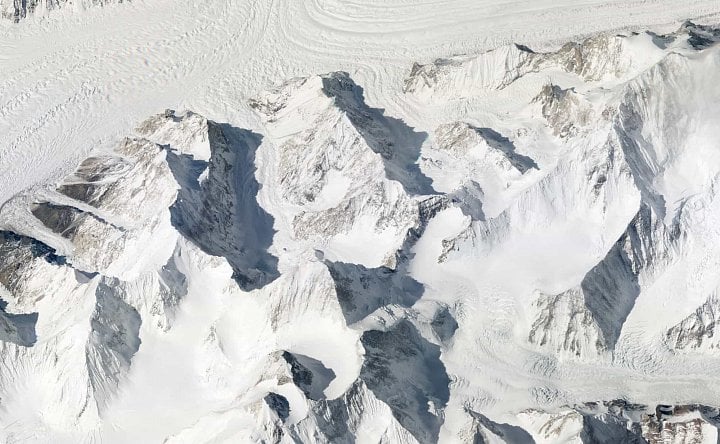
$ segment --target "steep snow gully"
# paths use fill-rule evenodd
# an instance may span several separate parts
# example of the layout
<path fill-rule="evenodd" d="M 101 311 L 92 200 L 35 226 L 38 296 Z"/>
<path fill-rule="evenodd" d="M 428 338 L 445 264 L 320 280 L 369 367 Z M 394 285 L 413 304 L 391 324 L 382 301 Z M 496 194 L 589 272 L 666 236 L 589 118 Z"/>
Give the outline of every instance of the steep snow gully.
<path fill-rule="evenodd" d="M 113 43 L 76 42 L 78 51 L 93 55 L 61 69 L 63 54 L 44 53 L 32 65 L 11 64 L 0 84 L 0 125 L 9 130 L 0 139 L 0 374 L 0 442 L 183 443 L 256 442 L 381 443 L 720 443 L 720 354 L 716 331 L 720 316 L 720 27 L 685 22 L 675 31 L 599 33 L 578 41 L 534 49 L 522 44 L 495 45 L 492 49 L 406 65 L 403 79 L 374 68 L 299 75 L 286 67 L 262 67 L 253 54 L 274 31 L 266 25 L 285 16 L 253 4 L 234 35 L 217 10 L 217 23 L 196 19 L 197 28 L 178 40 L 146 42 L 170 53 L 167 70 L 153 71 L 153 82 L 177 84 L 144 98 L 129 115 L 147 114 L 120 134 L 82 114 L 126 109 L 136 98 L 115 99 L 116 89 L 150 84 L 129 62 L 108 70 Z M 353 18 L 354 34 L 382 32 L 370 18 L 383 15 L 384 2 L 345 5 L 333 1 L 283 5 L 323 28 L 328 54 L 341 50 L 337 32 Z M 55 32 L 63 21 L 83 20 L 65 10 L 104 2 L 0 2 L 0 11 L 10 25 Z M 252 70 L 287 80 L 232 95 L 233 77 L 244 69 L 226 58 L 240 36 L 256 39 L 246 47 Z M 197 93 L 222 102 L 197 102 L 199 110 L 150 112 L 200 79 L 213 79 Z M 49 165 L 18 179 L 6 175 L 42 152 L 31 140 L 48 138 Z M 288 33 L 288 44 L 313 54 L 321 37 Z M 43 97 L 71 93 L 62 106 L 27 114 Z M 420 6 L 404 31 L 414 36 L 413 24 L 434 19 Z M 378 108 L 378 99 L 398 87 L 393 106 Z M 77 133 L 86 134 L 87 149 L 67 148 Z M 194 45 L 195 60 L 181 57 L 184 45 Z M 366 42 L 382 60 L 381 39 Z M 101 85 L 95 75 L 118 81 Z M 463 12 L 450 0 L 447 12 Z M 225 11 L 236 20 L 237 7 Z"/>

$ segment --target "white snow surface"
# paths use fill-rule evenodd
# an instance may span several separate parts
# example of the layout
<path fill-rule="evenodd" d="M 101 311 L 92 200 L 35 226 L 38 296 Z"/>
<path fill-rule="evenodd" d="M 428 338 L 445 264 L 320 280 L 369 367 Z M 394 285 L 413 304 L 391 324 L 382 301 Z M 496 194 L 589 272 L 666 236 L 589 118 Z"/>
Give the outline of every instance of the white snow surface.
<path fill-rule="evenodd" d="M 245 103 L 253 95 L 291 77 L 344 70 L 366 89 L 370 105 L 387 109 L 388 114 L 407 120 L 410 125 L 433 129 L 439 116 L 405 100 L 401 85 L 412 64 L 458 54 L 472 54 L 514 42 L 534 47 L 559 44 L 597 32 L 630 29 L 674 30 L 686 18 L 714 20 L 718 15 L 716 3 L 700 0 L 684 2 L 561 1 L 543 2 L 510 1 L 498 2 L 461 0 L 416 2 L 400 0 L 351 2 L 338 0 L 312 1 L 223 1 L 181 2 L 168 0 L 140 1 L 78 11 L 70 7 L 30 17 L 18 24 L 0 20 L 0 184 L 0 202 L 37 181 L 61 177 L 91 150 L 110 146 L 148 116 L 166 108 L 191 109 L 203 115 L 244 128 L 258 129 L 258 122 Z"/>
<path fill-rule="evenodd" d="M 717 442 L 720 423 L 716 326 L 720 323 L 720 5 L 710 1 L 673 2 L 404 0 L 206 1 L 135 0 L 131 3 L 42 8 L 17 23 L 0 19 L 0 300 L 0 436 L 7 443 L 436 442 L 624 442 L 641 437 L 649 442 Z"/>

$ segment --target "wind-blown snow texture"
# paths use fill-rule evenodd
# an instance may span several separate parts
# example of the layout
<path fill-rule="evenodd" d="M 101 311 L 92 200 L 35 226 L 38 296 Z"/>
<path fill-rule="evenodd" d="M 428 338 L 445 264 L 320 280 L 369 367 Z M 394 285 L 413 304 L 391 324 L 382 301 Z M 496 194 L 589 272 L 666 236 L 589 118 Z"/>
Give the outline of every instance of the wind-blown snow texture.
<path fill-rule="evenodd" d="M 245 442 L 478 443 L 716 443 L 720 437 L 717 324 L 720 318 L 720 26 L 673 22 L 683 16 L 700 16 L 703 23 L 718 21 L 717 6 L 693 1 L 667 12 L 657 5 L 559 4 L 530 11 L 519 2 L 501 7 L 472 2 L 370 2 L 363 5 L 340 2 L 234 3 L 10 2 L 1 1 L 0 70 L 0 311 L 0 442 L 192 443 Z M 612 26 L 648 25 L 656 31 L 599 33 L 567 43 L 579 33 L 607 29 Z M 96 22 L 92 39 L 71 36 L 54 47 L 53 37 Z M 38 54 L 23 60 L 21 46 L 39 41 Z M 473 33 L 488 16 L 501 27 L 489 29 Z M 551 21 L 576 23 L 559 35 Z M 502 28 L 515 20 L 524 30 Z"/>

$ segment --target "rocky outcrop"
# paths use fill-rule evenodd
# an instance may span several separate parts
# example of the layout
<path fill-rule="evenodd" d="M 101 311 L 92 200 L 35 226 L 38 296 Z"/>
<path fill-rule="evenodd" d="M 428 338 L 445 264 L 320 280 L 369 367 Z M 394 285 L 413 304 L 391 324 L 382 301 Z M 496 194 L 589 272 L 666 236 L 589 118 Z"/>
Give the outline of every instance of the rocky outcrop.
<path fill-rule="evenodd" d="M 552 69 L 559 69 L 572 73 L 589 82 L 619 78 L 640 70 L 641 65 L 633 59 L 632 46 L 629 42 L 643 37 L 604 34 L 588 38 L 580 43 L 574 42 L 568 43 L 555 52 L 542 53 L 536 52 L 525 46 L 516 44 L 502 47 L 475 56 L 467 55 L 440 59 L 428 64 L 414 64 L 404 86 L 404 91 L 426 99 L 433 98 L 443 100 L 464 97 L 471 97 L 484 91 L 504 89 L 525 75 Z"/>
<path fill-rule="evenodd" d="M 180 186 L 179 196 L 170 209 L 172 224 L 182 235 L 192 241 L 208 254 L 225 257 L 233 268 L 233 277 L 243 289 L 252 290 L 266 285 L 278 277 L 277 258 L 267 252 L 274 234 L 272 217 L 258 205 L 256 199 L 259 187 L 254 175 L 254 155 L 260 142 L 258 136 L 249 132 L 208 122 L 207 127 L 208 138 L 211 155 L 207 164 L 187 154 L 168 153 L 168 164 Z"/>
<path fill-rule="evenodd" d="M 390 406 L 394 417 L 421 443 L 436 442 L 442 422 L 442 411 L 449 398 L 449 381 L 444 366 L 441 361 L 439 348 L 423 339 L 411 322 L 403 320 L 386 331 L 366 331 L 361 339 L 366 352 L 364 365 L 359 376 L 375 395 Z"/>
<path fill-rule="evenodd" d="M 539 312 L 532 325 L 529 335 L 529 341 L 542 347 L 546 347 L 559 354 L 567 353 L 579 357 L 585 354 L 596 354 L 607 349 L 605 338 L 596 321 L 591 311 L 586 307 L 582 292 L 578 289 L 572 289 L 558 295 L 539 295 L 535 303 Z"/>
<path fill-rule="evenodd" d="M 581 129 L 586 127 L 592 121 L 593 113 L 591 106 L 573 89 L 564 89 L 556 85 L 546 84 L 538 95 L 533 99 L 533 103 L 538 103 L 541 107 L 541 114 L 553 129 L 554 134 L 562 138 L 576 136 Z"/>
<path fill-rule="evenodd" d="M 263 120 L 271 143 L 274 165 L 266 183 L 286 206 L 283 211 L 298 208 L 287 216 L 295 237 L 325 244 L 344 260 L 371 265 L 391 261 L 407 230 L 418 222 L 418 206 L 411 196 L 432 192 L 430 180 L 421 173 L 416 162 L 425 134 L 416 132 L 399 120 L 386 116 L 379 110 L 368 107 L 364 102 L 362 88 L 355 84 L 347 73 L 338 72 L 325 75 L 294 79 L 262 94 L 251 102 Z M 372 264 L 361 260 L 357 251 L 360 247 L 354 241 L 369 238 L 374 239 L 392 239 L 379 261 L 375 259 Z"/>
<path fill-rule="evenodd" d="M 720 322 L 718 318 L 720 307 L 720 302 L 716 294 L 707 299 L 707 301 L 681 322 L 667 330 L 665 336 L 665 340 L 668 346 L 674 350 L 681 350 L 704 349 L 713 350 L 720 347 L 716 333 L 716 328 Z"/>
<path fill-rule="evenodd" d="M 123 3 L 124 0 L 83 0 L 76 5 L 74 2 L 66 0 L 2 0 L 0 3 L 0 17 L 11 20 L 17 23 L 27 17 L 36 13 L 50 11 L 61 8 L 77 6 L 83 7 L 100 6 L 111 3 Z"/>
<path fill-rule="evenodd" d="M 125 301 L 125 296 L 122 284 L 116 279 L 101 279 L 97 286 L 96 295 L 96 306 L 90 321 L 91 331 L 86 347 L 87 351 L 87 367 L 98 408 L 101 412 L 106 408 L 122 378 L 129 369 L 133 355 L 137 352 L 140 346 L 139 329 L 142 321 L 137 311 Z"/>
<path fill-rule="evenodd" d="M 717 29 L 687 24 L 675 34 L 601 35 L 542 54 L 520 45 L 414 66 L 403 101 L 416 111 L 432 100 L 431 112 L 407 116 L 431 136 L 367 104 L 363 89 L 343 71 L 292 79 L 257 95 L 249 104 L 257 118 L 252 131 L 213 121 L 192 112 L 165 111 L 148 119 L 112 149 L 94 152 L 57 184 L 27 189 L 0 207 L 0 441 L 65 441 L 403 443 L 467 442 L 522 443 L 590 442 L 687 443 L 718 441 L 718 409 L 688 402 L 713 404 L 719 392 L 711 379 L 720 365 L 713 353 L 717 346 L 720 186 L 715 117 L 719 116 Z M 644 402 L 605 401 L 621 396 Z"/>

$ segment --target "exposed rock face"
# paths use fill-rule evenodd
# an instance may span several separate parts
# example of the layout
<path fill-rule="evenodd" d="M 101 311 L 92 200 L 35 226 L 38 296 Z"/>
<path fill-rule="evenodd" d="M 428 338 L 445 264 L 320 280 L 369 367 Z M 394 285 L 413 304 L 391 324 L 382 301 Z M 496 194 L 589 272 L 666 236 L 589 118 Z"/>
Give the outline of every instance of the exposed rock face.
<path fill-rule="evenodd" d="M 502 442 L 510 444 L 514 444 L 529 443 L 534 441 L 531 435 L 520 427 L 507 424 L 496 423 L 480 413 L 470 411 L 468 413 L 472 420 L 472 425 L 470 431 L 472 438 L 468 437 L 468 442 L 482 444 L 494 442 Z"/>
<path fill-rule="evenodd" d="M 277 416 L 282 422 L 288 419 L 290 412 L 290 407 L 288 402 L 286 398 L 281 395 L 274 393 L 270 393 L 265 396 L 264 400 L 267 405 Z"/>
<path fill-rule="evenodd" d="M 37 313 L 23 314 L 15 314 L 0 312 L 0 340 L 26 346 L 32 346 L 36 341 L 35 325 L 37 321 Z"/>
<path fill-rule="evenodd" d="M 719 347 L 718 338 L 715 333 L 719 322 L 718 315 L 718 310 L 720 310 L 720 302 L 715 294 L 713 295 L 701 306 L 692 314 L 676 325 L 672 327 L 667 331 L 665 339 L 669 347 L 676 350 L 704 348 L 711 349 L 715 349 Z"/>
<path fill-rule="evenodd" d="M 0 288 L 4 289 L 9 292 L 13 298 L 21 298 L 30 281 L 34 263 L 38 261 L 47 261 L 50 265 L 54 262 L 62 262 L 62 258 L 57 257 L 52 249 L 34 240 L 5 231 L 0 231 Z M 38 313 L 18 314 L 6 312 L 7 301 L 0 299 L 0 331 L 1 341 L 13 343 L 23 346 L 32 346 L 36 341 L 35 325 L 38 317 Z M 4 295 L 0 291 L 0 296 Z"/>
<path fill-rule="evenodd" d="M 439 189 L 448 193 L 453 201 L 462 209 L 463 213 L 475 220 L 484 220 L 488 210 L 492 215 L 497 212 L 497 202 L 501 201 L 517 187 L 525 178 L 538 170 L 538 166 L 533 159 L 518 152 L 516 147 L 511 139 L 490 128 L 480 128 L 465 122 L 455 122 L 439 126 L 435 131 L 434 138 L 436 149 L 429 152 L 425 159 L 430 169 L 443 171 L 442 182 L 438 183 Z"/>
<path fill-rule="evenodd" d="M 540 295 L 536 301 L 536 305 L 540 311 L 531 328 L 529 336 L 530 342 L 553 349 L 560 354 L 566 352 L 579 356 L 584 354 L 601 352 L 607 349 L 605 339 L 591 311 L 586 307 L 582 292 L 578 289 L 572 289 L 558 295 Z M 564 334 L 560 334 L 559 330 L 564 330 Z"/>
<path fill-rule="evenodd" d="M 701 443 L 718 441 L 720 394 L 715 382 L 720 276 L 720 162 L 717 121 L 720 116 L 720 30 L 688 23 L 674 34 L 601 35 L 543 54 L 519 45 L 414 66 L 405 85 L 407 104 L 437 107 L 437 116 L 407 116 L 428 134 L 366 104 L 364 90 L 343 71 L 292 79 L 257 95 L 249 104 L 258 119 L 252 131 L 213 121 L 192 112 L 168 110 L 149 119 L 110 150 L 94 152 L 57 185 L 27 189 L 0 207 L 0 441 L 77 442 L 86 441 L 336 443 Z M 475 102 L 483 102 L 484 112 L 463 112 Z"/>
<path fill-rule="evenodd" d="M 553 129 L 554 134 L 562 138 L 567 137 L 575 136 L 582 128 L 586 128 L 592 117 L 592 110 L 588 103 L 584 101 L 573 89 L 564 89 L 556 85 L 546 84 L 533 102 L 541 104 L 541 114 Z"/>
<path fill-rule="evenodd" d="M 139 331 L 141 322 L 140 314 L 125 301 L 126 297 L 121 283 L 116 279 L 103 279 L 97 284 L 96 297 L 96 306 L 90 322 L 91 326 L 91 332 L 87 345 L 87 365 L 91 383 L 94 391 L 99 410 L 106 408 L 113 393 L 120 381 L 120 376 L 128 371 L 133 356 L 140 347 Z"/>
<path fill-rule="evenodd" d="M 268 253 L 274 234 L 273 217 L 257 204 L 257 195 L 260 187 L 255 176 L 255 155 L 262 138 L 257 134 L 210 121 L 190 111 L 177 116 L 173 110 L 168 110 L 163 114 L 153 117 L 139 126 L 139 133 L 163 146 L 166 154 L 166 164 L 179 190 L 176 198 L 170 209 L 170 217 L 173 227 L 183 236 L 191 241 L 209 255 L 225 257 L 233 269 L 233 277 L 242 288 L 248 290 L 256 289 L 268 284 L 278 277 L 276 257 Z"/>
<path fill-rule="evenodd" d="M 335 377 L 333 370 L 324 366 L 322 362 L 310 357 L 299 354 L 295 354 L 285 351 L 282 356 L 291 367 L 291 371 L 293 379 L 293 383 L 301 389 L 309 399 L 316 400 L 324 399 L 324 390 Z"/>
<path fill-rule="evenodd" d="M 603 260 L 587 274 L 581 284 L 585 304 L 593 316 L 603 334 L 605 343 L 611 348 L 615 345 L 625 320 L 633 308 L 634 303 L 640 292 L 639 276 L 641 272 L 655 265 L 655 261 L 662 260 L 654 248 L 666 239 L 653 239 L 654 234 L 664 234 L 664 228 L 649 207 L 643 206 L 638 214 L 631 222 L 626 232 L 618 241 Z M 666 243 L 671 243 L 676 236 L 669 236 Z"/>
<path fill-rule="evenodd" d="M 254 154 L 260 141 L 254 134 L 209 122 L 207 126 L 209 146 L 212 154 L 207 165 L 187 155 L 168 154 L 168 163 L 181 187 L 177 200 L 170 210 L 173 225 L 181 234 L 195 243 L 208 254 L 226 257 L 233 268 L 233 276 L 241 287 L 248 290 L 259 288 L 273 281 L 278 275 L 276 258 L 267 252 L 274 234 L 272 217 L 257 204 L 255 197 L 260 187 L 254 177 Z"/>
<path fill-rule="evenodd" d="M 658 405 L 654 407 L 638 404 L 631 404 L 621 399 L 602 403 L 592 402 L 570 408 L 565 408 L 555 413 L 549 413 L 536 410 L 527 410 L 519 415 L 536 442 L 627 443 L 705 443 L 715 442 L 718 435 L 715 419 L 716 410 L 698 405 Z M 528 440 L 520 442 L 533 442 Z M 503 442 L 514 442 L 507 440 Z"/>
<path fill-rule="evenodd" d="M 340 398 L 332 400 L 322 401 L 312 406 L 317 429 L 320 433 L 310 434 L 309 424 L 310 418 L 298 424 L 297 433 L 301 441 L 310 439 L 325 443 L 348 443 L 355 442 L 358 436 L 365 436 L 371 440 L 381 442 L 407 442 L 414 443 L 418 442 L 417 438 L 402 426 L 389 406 L 375 395 L 362 380 L 357 380 Z M 373 427 L 372 424 L 377 424 L 381 427 Z"/>
<path fill-rule="evenodd" d="M 32 206 L 32 213 L 46 228 L 70 242 L 72 250 L 67 253 L 68 259 L 75 267 L 88 272 L 100 272 L 111 276 L 131 278 L 156 264 L 146 262 L 150 258 L 134 256 L 134 249 L 141 245 L 147 246 L 168 240 L 169 222 L 167 218 L 167 209 L 177 196 L 177 187 L 169 167 L 165 160 L 166 155 L 163 148 L 145 139 L 128 138 L 122 142 L 116 153 L 85 159 L 71 177 L 67 178 L 57 189 L 58 194 L 53 202 L 40 202 Z"/>
<path fill-rule="evenodd" d="M 439 358 L 440 354 L 439 348 L 423 339 L 410 321 L 401 321 L 388 331 L 369 331 L 364 333 L 361 340 L 366 351 L 365 359 L 360 377 L 375 395 L 390 406 L 394 417 L 422 443 L 437 441 L 442 419 L 437 413 L 445 406 L 449 398 L 449 382 L 444 366 Z"/>
<path fill-rule="evenodd" d="M 537 165 L 531 158 L 517 153 L 515 147 L 509 139 L 489 128 L 479 128 L 466 123 L 457 122 L 452 124 L 443 125 L 436 129 L 436 137 L 439 149 L 446 151 L 455 157 L 464 161 L 475 160 L 479 162 L 486 162 L 498 169 L 498 174 L 508 174 L 514 171 L 522 175 L 531 168 L 538 169 Z"/>
<path fill-rule="evenodd" d="M 0 3 L 0 17 L 18 22 L 35 13 L 42 11 L 52 11 L 52 10 L 73 5 L 73 2 L 66 0 L 2 0 Z M 83 0 L 77 4 L 82 7 L 101 6 L 111 3 L 123 3 L 124 0 Z"/>
<path fill-rule="evenodd" d="M 476 56 L 462 56 L 445 59 L 439 59 L 430 64 L 422 65 L 417 63 L 413 66 L 409 76 L 405 83 L 405 92 L 417 94 L 434 90 L 455 91 L 455 94 L 461 94 L 469 89 L 477 88 L 490 89 L 501 89 L 506 87 L 522 76 L 534 70 L 541 56 L 528 48 L 520 45 L 510 45 Z M 475 76 L 467 76 L 466 73 L 475 73 Z"/>
<path fill-rule="evenodd" d="M 716 27 L 696 24 L 690 21 L 686 21 L 682 26 L 678 32 L 673 35 L 667 36 L 661 36 L 662 41 L 669 43 L 675 38 L 686 35 L 688 43 L 695 49 L 705 49 L 720 41 L 720 30 Z"/>
<path fill-rule="evenodd" d="M 343 259 L 362 262 L 347 241 L 369 236 L 379 239 L 397 239 L 418 222 L 418 208 L 410 195 L 431 192 L 430 182 L 415 164 L 424 135 L 415 132 L 400 121 L 384 116 L 381 111 L 369 108 L 364 102 L 362 89 L 353 82 L 345 72 L 292 80 L 252 101 L 264 121 L 273 146 L 272 158 L 276 160 L 272 176 L 277 182 L 269 184 L 288 208 L 299 208 L 290 219 L 296 237 L 326 243 Z M 399 245 L 391 243 L 380 260 L 389 265 Z"/>
<path fill-rule="evenodd" d="M 327 262 L 328 268 L 335 282 L 339 302 L 348 323 L 354 323 L 363 319 L 379 308 L 392 304 L 410 307 L 422 296 L 423 288 L 420 283 L 409 277 L 392 269 L 385 267 L 369 269 L 360 265 L 335 262 Z"/>
<path fill-rule="evenodd" d="M 578 76 L 588 82 L 620 78 L 641 71 L 644 67 L 642 62 L 634 57 L 631 41 L 633 36 L 603 34 L 591 37 L 579 43 L 575 42 L 567 43 L 555 52 L 542 53 L 536 52 L 525 46 L 516 44 L 502 47 L 474 56 L 457 56 L 452 58 L 440 59 L 425 65 L 415 64 L 405 82 L 405 92 L 427 98 L 446 99 L 478 94 L 482 91 L 504 89 L 519 79 L 529 74 L 551 69 L 560 69 Z M 688 29 L 706 36 L 713 33 L 700 30 L 694 25 L 690 24 Z M 658 47 L 647 48 L 660 54 Z"/>
<path fill-rule="evenodd" d="M 698 155 L 686 141 L 693 131 L 675 113 L 675 107 L 682 109 L 698 84 L 704 84 L 703 75 L 689 69 L 686 58 L 677 54 L 661 55 L 646 71 L 638 72 L 634 61 L 627 61 L 626 51 L 636 51 L 638 43 L 661 38 L 655 35 L 635 35 L 630 37 L 594 38 L 577 45 L 567 45 L 555 53 L 542 55 L 543 63 L 557 64 L 589 81 L 628 81 L 617 88 L 621 91 L 619 103 L 609 103 L 599 109 L 575 90 L 548 84 L 534 100 L 552 132 L 571 147 L 597 144 L 597 122 L 607 131 L 606 140 L 594 152 L 586 150 L 582 162 L 599 162 L 587 170 L 587 180 L 594 185 L 585 191 L 590 206 L 605 214 L 610 211 L 619 190 L 640 194 L 640 205 L 625 231 L 600 262 L 589 270 L 577 286 L 550 296 L 543 294 L 536 301 L 537 310 L 529 335 L 530 342 L 569 355 L 600 354 L 614 350 L 638 298 L 662 279 L 665 272 L 682 267 L 696 267 L 695 261 L 682 259 L 690 247 L 704 249 L 688 240 L 688 231 L 704 232 L 707 219 L 694 213 L 694 208 L 714 205 L 716 193 L 713 176 L 702 171 L 686 183 L 699 194 L 691 195 L 667 184 L 687 175 L 685 156 Z M 576 190 L 584 187 L 567 183 L 566 166 L 561 162 L 548 176 L 521 196 L 516 207 L 512 206 L 495 218 L 473 222 L 454 237 L 443 240 L 443 252 L 439 259 L 444 262 L 481 250 L 483 255 L 494 248 L 487 245 L 508 243 L 521 236 L 507 227 L 529 221 L 527 208 L 533 208 L 532 222 L 544 224 L 546 208 L 530 202 L 540 193 L 545 194 L 559 182 Z M 712 333 L 712 311 L 707 304 L 668 331 L 665 340 L 673 348 L 685 348 Z M 694 48 L 707 46 L 692 44 L 698 31 L 712 42 L 713 32 L 687 23 L 678 33 L 661 37 L 663 43 L 684 41 Z M 688 114 L 702 113 L 704 100 L 698 97 Z M 551 213 L 573 214 L 574 206 L 552 208 Z M 613 57 L 601 61 L 593 55 L 608 50 Z M 708 283 L 707 291 L 714 291 L 714 284 Z M 547 67 L 534 65 L 541 71 Z"/>
<path fill-rule="evenodd" d="M 12 307 L 41 307 L 43 298 L 51 305 L 64 303 L 55 292 L 66 292 L 62 296 L 77 297 L 81 304 L 73 318 L 77 318 L 78 332 L 53 319 L 64 312 L 59 310 L 38 328 L 55 337 L 29 353 L 18 365 L 34 365 L 52 357 L 45 349 L 74 336 L 87 335 L 84 351 L 74 346 L 66 355 L 70 362 L 83 354 L 85 363 L 62 377 L 85 379 L 88 387 L 84 402 L 66 413 L 80 418 L 103 414 L 111 406 L 141 344 L 141 328 L 167 333 L 172 327 L 180 302 L 188 295 L 190 283 L 185 271 L 188 242 L 217 255 L 227 254 L 237 284 L 250 289 L 265 285 L 277 276 L 274 258 L 266 252 L 272 237 L 272 224 L 257 219 L 270 216 L 260 211 L 254 198 L 259 185 L 254 181 L 252 156 L 257 145 L 246 145 L 251 133 L 237 132 L 191 114 L 180 116 L 167 112 L 142 124 L 140 133 L 164 143 L 160 145 L 142 137 L 126 138 L 115 151 L 85 159 L 74 173 L 61 182 L 55 190 L 35 191 L 20 195 L 2 209 L 13 230 L 25 232 L 2 231 L 0 248 L 7 250 L 0 261 L 2 297 L 12 303 Z M 37 341 L 36 326 L 40 313 L 15 314 L 3 305 L 0 317 L 6 342 L 32 348 Z M 200 169 L 183 170 L 181 159 Z M 250 226 L 259 228 L 252 237 L 245 230 Z M 53 364 L 59 369 L 68 364 L 62 361 Z M 30 236 L 46 240 L 53 247 Z M 204 172 L 201 185 L 197 177 Z M 213 201 L 218 211 L 209 208 Z M 49 289 L 39 281 L 52 284 Z M 197 141 L 205 141 L 205 150 Z"/>

